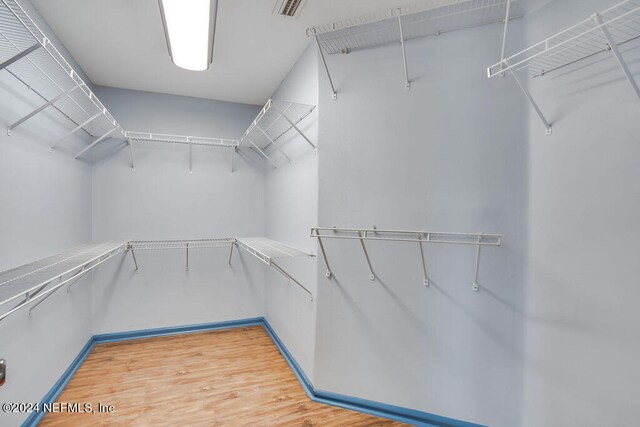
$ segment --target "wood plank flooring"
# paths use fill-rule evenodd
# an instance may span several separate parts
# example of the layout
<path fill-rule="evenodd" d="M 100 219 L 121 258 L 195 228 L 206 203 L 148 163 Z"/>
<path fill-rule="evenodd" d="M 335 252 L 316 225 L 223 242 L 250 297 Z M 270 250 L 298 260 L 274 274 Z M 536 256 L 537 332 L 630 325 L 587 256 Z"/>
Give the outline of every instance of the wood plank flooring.
<path fill-rule="evenodd" d="M 194 426 L 399 426 L 404 424 L 310 401 L 293 373 L 264 329 L 259 326 L 103 344 L 96 345 L 58 398 L 57 402 L 91 403 L 95 411 L 99 404 L 114 405 L 113 413 L 46 413 L 40 426 L 118 426 L 122 425 L 141 426 L 173 425 Z"/>

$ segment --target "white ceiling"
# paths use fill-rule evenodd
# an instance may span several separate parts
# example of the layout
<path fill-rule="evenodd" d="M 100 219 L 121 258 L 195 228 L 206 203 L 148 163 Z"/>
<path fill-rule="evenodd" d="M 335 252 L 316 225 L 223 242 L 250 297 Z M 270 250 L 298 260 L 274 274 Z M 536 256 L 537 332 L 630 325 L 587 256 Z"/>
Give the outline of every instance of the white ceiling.
<path fill-rule="evenodd" d="M 205 98 L 258 105 L 264 104 L 294 64 L 310 41 L 305 35 L 306 28 L 313 26 L 384 10 L 406 4 L 408 0 L 307 0 L 297 19 L 285 18 L 272 13 L 276 0 L 219 0 L 219 4 L 213 63 L 209 70 L 202 72 L 185 71 L 175 66 L 169 58 L 157 0 L 31 0 L 94 84 L 114 87 Z"/>

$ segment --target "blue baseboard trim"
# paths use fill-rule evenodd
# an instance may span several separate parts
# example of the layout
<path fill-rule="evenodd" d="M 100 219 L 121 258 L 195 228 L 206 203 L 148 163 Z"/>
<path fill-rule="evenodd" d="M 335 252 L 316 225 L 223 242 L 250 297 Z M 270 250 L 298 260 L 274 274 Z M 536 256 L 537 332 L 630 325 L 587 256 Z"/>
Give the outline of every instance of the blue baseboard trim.
<path fill-rule="evenodd" d="M 481 425 L 396 406 L 315 389 L 311 382 L 265 318 L 260 317 L 230 321 L 191 325 L 102 334 L 92 336 L 68 368 L 41 401 L 42 404 L 54 402 L 96 344 L 200 332 L 230 329 L 251 326 L 262 326 L 270 337 L 293 372 L 310 400 L 321 403 L 356 411 L 421 427 L 486 427 Z M 36 426 L 45 414 L 33 412 L 21 426 L 28 427 Z"/>

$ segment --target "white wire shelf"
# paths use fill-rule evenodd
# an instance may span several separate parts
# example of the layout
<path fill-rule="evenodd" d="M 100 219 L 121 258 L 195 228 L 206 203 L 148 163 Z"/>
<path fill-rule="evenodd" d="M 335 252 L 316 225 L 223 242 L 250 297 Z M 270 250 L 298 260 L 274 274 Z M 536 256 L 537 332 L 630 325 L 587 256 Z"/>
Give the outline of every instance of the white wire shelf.
<path fill-rule="evenodd" d="M 273 240 L 262 237 L 248 237 L 246 238 L 236 238 L 236 245 L 241 249 L 249 253 L 274 269 L 305 291 L 309 296 L 311 301 L 313 301 L 313 295 L 310 291 L 275 262 L 274 259 L 282 258 L 305 257 L 314 257 L 315 255 L 296 249 Z"/>
<path fill-rule="evenodd" d="M 392 43 L 400 43 L 402 38 L 406 40 L 421 37 L 437 35 L 447 32 L 505 21 L 507 0 L 433 0 L 416 5 L 331 23 L 307 29 L 307 36 L 316 35 L 322 48 L 329 54 L 344 53 L 354 50 Z M 523 0 L 512 0 L 510 15 L 512 19 L 521 16 Z M 399 20 L 402 25 L 402 36 L 400 32 Z"/>
<path fill-rule="evenodd" d="M 195 145 L 220 148 L 236 149 L 240 141 L 231 139 L 205 137 L 178 135 L 162 134 L 158 133 L 140 132 L 126 131 L 125 134 L 126 138 L 140 142 L 149 142 L 170 143 L 188 145 Z"/>
<path fill-rule="evenodd" d="M 488 78 L 510 73 L 532 106 L 545 127 L 547 136 L 552 134 L 552 124 L 546 117 L 528 89 L 518 78 L 519 71 L 526 70 L 532 78 L 539 77 L 607 51 L 611 52 L 616 59 L 637 97 L 640 98 L 640 88 L 620 51 L 619 46 L 640 38 L 640 0 L 625 0 L 610 8 L 594 14 L 589 18 L 526 49 L 508 57 L 504 56 L 504 40 L 502 60 L 487 69 Z M 506 38 L 508 20 L 506 21 L 504 34 Z"/>
<path fill-rule="evenodd" d="M 0 321 L 11 314 L 37 301 L 36 305 L 31 308 L 30 312 L 39 304 L 67 283 L 72 282 L 69 287 L 89 271 L 126 249 L 126 244 L 121 242 L 104 242 L 83 245 L 66 252 L 43 259 L 0 273 L 0 307 L 4 312 L 0 312 Z M 5 311 L 6 304 L 22 299 L 17 305 Z"/>
<path fill-rule="evenodd" d="M 77 127 L 76 131 L 82 129 L 93 137 L 100 137 L 109 132 L 124 137 L 124 132 L 119 124 L 46 36 L 15 0 L 0 0 L 0 69 L 8 72 L 45 102 L 31 113 L 17 120 L 8 127 L 8 133 L 49 106 L 57 110 Z"/>
<path fill-rule="evenodd" d="M 609 42 L 601 28 L 607 29 L 616 46 L 621 45 L 633 40 L 640 38 L 640 0 L 627 0 L 589 18 L 524 50 L 506 58 L 488 68 L 488 74 L 490 78 L 510 70 L 517 71 L 527 69 L 530 77 L 539 77 L 556 70 L 611 49 Z"/>
<path fill-rule="evenodd" d="M 274 159 L 275 152 L 278 152 L 280 156 L 289 162 L 291 160 L 284 152 L 281 147 L 286 136 L 291 132 L 297 132 L 302 139 L 315 150 L 315 144 L 300 130 L 299 125 L 307 116 L 313 112 L 316 107 L 312 105 L 302 104 L 293 102 L 277 101 L 269 99 L 263 108 L 248 128 L 240 139 L 239 144 L 249 146 L 256 151 L 275 167 L 278 168 L 278 163 Z"/>
<path fill-rule="evenodd" d="M 208 248 L 229 247 L 234 245 L 237 239 L 233 238 L 219 238 L 217 239 L 178 240 L 159 240 L 137 241 L 129 241 L 127 244 L 127 250 L 153 250 L 176 249 L 197 249 Z"/>
<path fill-rule="evenodd" d="M 478 277 L 480 248 L 484 246 L 502 246 L 502 237 L 498 234 L 476 233 L 441 232 L 418 230 L 397 230 L 370 228 L 363 228 L 313 227 L 311 231 L 311 237 L 317 238 L 327 268 L 326 277 L 331 278 L 333 273 L 330 267 L 322 239 L 359 240 L 369 269 L 369 277 L 372 281 L 376 279 L 370 256 L 364 241 L 403 242 L 416 243 L 419 247 L 424 278 L 423 285 L 429 286 L 430 282 L 427 272 L 423 244 L 438 244 L 469 245 L 476 246 L 475 278 L 471 288 L 475 291 L 479 291 Z"/>

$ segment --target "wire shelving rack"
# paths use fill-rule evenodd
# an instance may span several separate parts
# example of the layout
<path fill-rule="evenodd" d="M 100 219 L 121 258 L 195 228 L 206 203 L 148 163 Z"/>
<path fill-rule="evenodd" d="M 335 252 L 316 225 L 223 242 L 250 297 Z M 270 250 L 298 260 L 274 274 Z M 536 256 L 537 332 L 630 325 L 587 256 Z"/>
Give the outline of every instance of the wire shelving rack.
<path fill-rule="evenodd" d="M 307 36 L 314 37 L 331 87 L 333 98 L 337 99 L 336 89 L 331 78 L 324 54 L 347 53 L 354 50 L 389 44 L 397 44 L 401 46 L 406 89 L 410 89 L 410 84 L 405 47 L 405 40 L 429 36 L 437 36 L 447 32 L 471 28 L 479 26 L 503 22 L 508 15 L 511 20 L 523 16 L 523 0 L 432 0 L 412 6 L 393 9 L 380 13 L 373 13 L 368 15 L 318 26 L 307 29 Z"/>
<path fill-rule="evenodd" d="M 19 300 L 18 304 L 6 311 L 0 313 L 0 321 L 17 311 L 34 303 L 30 309 L 29 313 L 50 296 L 65 285 L 69 284 L 67 290 L 78 280 L 94 268 L 116 255 L 125 250 L 126 244 L 121 242 L 102 242 L 83 245 L 66 252 L 49 257 L 0 273 L 0 309 L 12 302 Z"/>
<path fill-rule="evenodd" d="M 625 0 L 608 9 L 595 14 L 579 23 L 515 54 L 508 56 L 503 55 L 501 60 L 487 69 L 488 78 L 504 75 L 507 71 L 512 75 L 531 103 L 547 130 L 547 134 L 551 134 L 551 124 L 546 118 L 528 90 L 520 80 L 517 73 L 525 70 L 534 79 L 605 52 L 610 51 L 617 60 L 638 98 L 640 98 L 640 88 L 620 51 L 619 47 L 634 40 L 640 38 L 640 0 Z"/>
<path fill-rule="evenodd" d="M 355 228 L 321 227 L 313 227 L 311 231 L 311 237 L 317 238 L 327 270 L 326 277 L 331 278 L 333 274 L 325 250 L 323 239 L 355 240 L 359 241 L 369 269 L 369 279 L 373 281 L 376 279 L 370 256 L 365 241 L 395 242 L 414 243 L 418 245 L 423 275 L 423 283 L 426 287 L 430 285 L 424 253 L 424 244 L 435 244 L 468 245 L 476 246 L 475 274 L 472 288 L 475 292 L 479 291 L 478 277 L 480 256 L 480 248 L 488 246 L 502 246 L 502 237 L 498 234 L 476 233 L 442 232 L 417 230 L 397 230 L 370 228 L 359 229 Z"/>
<path fill-rule="evenodd" d="M 313 112 L 316 106 L 286 101 L 275 101 L 270 98 L 240 139 L 239 144 L 249 146 L 268 161 L 273 167 L 278 168 L 278 163 L 274 158 L 276 152 L 289 163 L 291 160 L 282 149 L 286 136 L 295 131 L 302 140 L 314 150 L 316 146 L 300 128 L 300 123 Z"/>
<path fill-rule="evenodd" d="M 8 127 L 8 134 L 32 117 L 49 107 L 56 109 L 75 126 L 74 130 L 57 142 L 54 146 L 81 129 L 94 138 L 116 133 L 124 137 L 123 129 L 73 68 L 69 64 L 62 55 L 15 0 L 0 0 L 0 70 L 5 70 L 17 79 L 45 102 L 31 113 L 18 119 Z"/>
<path fill-rule="evenodd" d="M 135 170 L 134 154 L 131 141 L 146 142 L 181 143 L 189 146 L 189 170 L 192 170 L 192 145 L 231 149 L 231 167 L 233 172 L 233 153 L 238 149 L 239 141 L 230 139 L 175 135 L 141 132 L 129 132 L 123 128 L 59 51 L 15 0 L 0 0 L 0 71 L 7 72 L 43 101 L 41 105 L 23 117 L 17 118 L 7 129 L 9 136 L 17 128 L 38 114 L 50 108 L 60 113 L 69 123 L 72 128 L 64 135 L 49 144 L 49 149 L 53 150 L 69 140 L 70 136 L 79 132 L 83 132 L 94 140 L 76 154 L 75 159 L 81 158 L 99 144 L 113 138 L 125 140 L 129 148 L 132 169 Z"/>

